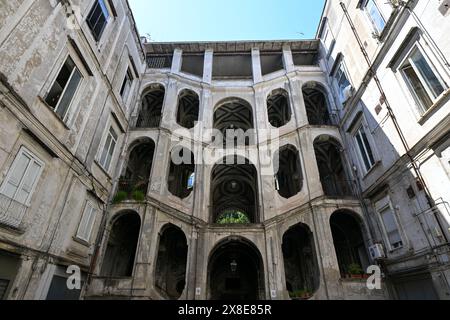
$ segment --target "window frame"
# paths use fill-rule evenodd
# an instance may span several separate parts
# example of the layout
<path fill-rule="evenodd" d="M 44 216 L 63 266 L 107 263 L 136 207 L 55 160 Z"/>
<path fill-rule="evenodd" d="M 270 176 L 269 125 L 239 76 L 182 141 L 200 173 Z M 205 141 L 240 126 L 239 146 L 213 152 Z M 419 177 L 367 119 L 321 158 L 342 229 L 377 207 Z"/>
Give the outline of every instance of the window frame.
<path fill-rule="evenodd" d="M 80 221 L 79 220 L 78 226 L 75 237 L 80 240 L 90 243 L 90 241 L 92 237 L 92 232 L 94 228 L 96 220 L 96 218 L 98 210 L 96 206 L 94 205 L 92 201 L 88 200 L 87 200 L 84 205 Z M 87 223 L 91 219 L 91 223 L 88 227 L 88 231 L 85 238 L 80 234 L 81 230 L 82 225 L 83 227 L 83 222 Z M 89 218 L 90 219 L 85 222 L 87 211 L 86 211 L 89 207 L 90 209 Z"/>
<path fill-rule="evenodd" d="M 418 111 L 421 116 L 425 114 L 439 101 L 449 88 L 446 82 L 428 56 L 426 55 L 419 42 L 415 42 L 407 52 L 399 64 L 397 69 L 401 75 L 403 81 L 407 88 L 410 95 L 414 100 Z M 417 52 L 420 53 L 439 82 L 443 88 L 443 92 L 439 95 L 435 97 L 434 93 L 432 91 L 429 87 L 427 81 L 423 77 L 421 73 L 417 68 L 412 60 L 412 56 Z M 407 75 L 405 74 L 404 69 L 408 62 L 413 69 L 421 84 L 424 88 L 428 96 L 432 103 L 429 107 L 425 106 L 421 100 L 417 95 Z"/>
<path fill-rule="evenodd" d="M 349 100 L 344 98 L 344 91 L 342 91 L 342 97 L 341 94 L 341 86 L 339 85 L 339 81 L 337 77 L 338 74 L 341 70 L 341 75 L 340 80 L 343 74 L 344 75 L 349 84 L 350 87 L 354 89 L 353 84 L 350 78 L 348 70 L 346 66 L 346 64 L 343 57 L 338 62 L 334 71 L 332 75 L 338 94 L 339 101 L 343 106 Z"/>
<path fill-rule="evenodd" d="M 97 158 L 97 162 L 102 169 L 108 174 L 110 173 L 111 168 L 114 161 L 116 150 L 119 143 L 120 135 L 120 131 L 117 125 L 116 124 L 115 126 L 113 121 L 109 121 L 108 125 L 105 127 L 107 128 L 103 134 L 103 136 L 101 146 L 98 151 Z M 109 137 L 112 129 L 115 134 L 116 134 L 115 143 L 113 151 L 111 155 L 111 158 L 107 167 L 106 168 L 106 163 L 102 163 L 102 157 L 105 150 L 106 145 L 108 141 L 108 137 Z M 109 149 L 111 147 L 108 147 L 108 151 Z M 105 160 L 105 162 L 107 158 L 106 156 Z"/>
<path fill-rule="evenodd" d="M 92 36 L 96 43 L 100 43 L 104 35 L 110 20 L 113 15 L 113 13 L 110 7 L 110 5 L 109 1 L 103 0 L 94 0 L 89 8 L 87 12 L 85 21 L 90 31 Z M 94 10 L 94 9 L 97 4 L 100 6 L 102 14 L 104 15 L 105 13 L 103 9 L 105 9 L 108 14 L 108 16 L 104 16 L 105 20 L 105 22 L 97 37 L 94 31 L 95 26 L 91 26 L 90 20 L 89 19 L 92 14 L 93 14 Z"/>
<path fill-rule="evenodd" d="M 372 171 L 379 161 L 378 153 L 375 147 L 372 139 L 372 135 L 363 115 L 361 117 L 356 123 L 353 130 L 351 132 L 352 137 L 354 140 L 355 148 L 357 151 L 359 161 L 359 165 L 365 175 Z M 370 165 L 370 168 L 367 168 L 363 155 L 357 137 L 361 132 L 362 130 L 365 134 L 368 145 L 367 147 L 364 141 L 361 136 L 365 154 Z M 372 156 L 373 164 L 371 160 L 369 154 L 366 147 L 370 148 L 370 153 L 371 151 Z"/>
<path fill-rule="evenodd" d="M 363 10 L 371 25 L 373 30 L 376 34 L 376 35 L 380 36 L 386 28 L 387 24 L 387 20 L 384 16 L 376 0 L 364 0 L 362 7 Z M 383 29 L 378 31 L 378 27 L 371 14 L 368 8 L 368 6 L 371 1 L 378 12 L 378 13 L 383 20 L 384 24 Z"/>
<path fill-rule="evenodd" d="M 384 238 L 388 248 L 390 252 L 400 251 L 405 248 L 407 243 L 406 238 L 403 232 L 403 230 L 399 222 L 399 219 L 396 210 L 392 204 L 391 198 L 388 194 L 384 196 L 375 202 L 375 207 L 377 215 L 380 220 Z M 397 231 L 399 235 L 401 241 L 401 245 L 397 247 L 393 247 L 393 245 L 389 237 L 383 216 L 383 212 L 388 209 L 391 211 Z"/>
<path fill-rule="evenodd" d="M 130 96 L 130 94 L 132 90 L 135 78 L 131 69 L 128 65 L 127 67 L 124 79 L 121 87 L 119 93 L 122 99 L 122 102 L 126 105 Z M 128 91 L 127 89 L 126 95 L 124 95 L 125 91 L 124 90 L 126 87 L 126 85 L 129 81 Z"/>
<path fill-rule="evenodd" d="M 81 87 L 84 80 L 86 76 L 81 68 L 80 68 L 76 58 L 74 58 L 74 55 L 70 52 L 65 55 L 62 63 L 53 77 L 51 82 L 49 86 L 45 92 L 45 98 L 43 99 L 47 105 L 51 108 L 55 115 L 66 124 L 71 116 L 72 107 Z M 74 67 L 62 92 L 57 103 L 54 108 L 48 104 L 47 99 L 58 78 L 69 59 L 74 63 Z M 67 107 L 63 117 L 58 113 L 62 100 L 76 71 L 80 74 L 80 79 Z"/>
<path fill-rule="evenodd" d="M 0 193 L 6 197 L 10 198 L 10 199 L 27 207 L 31 207 L 31 200 L 34 194 L 45 167 L 45 163 L 25 146 L 21 146 L 16 155 L 9 168 L 6 176 L 3 180 L 0 186 Z M 17 168 L 19 157 L 23 155 L 30 158 L 31 160 L 26 169 L 20 181 L 13 197 L 11 198 L 4 193 L 6 186 L 6 184 L 10 179 L 14 169 Z M 19 189 L 20 190 L 24 182 L 24 178 L 30 169 L 31 161 L 37 163 L 40 167 L 36 175 L 35 181 L 34 181 L 27 199 L 23 202 L 16 200 L 16 196 Z"/>

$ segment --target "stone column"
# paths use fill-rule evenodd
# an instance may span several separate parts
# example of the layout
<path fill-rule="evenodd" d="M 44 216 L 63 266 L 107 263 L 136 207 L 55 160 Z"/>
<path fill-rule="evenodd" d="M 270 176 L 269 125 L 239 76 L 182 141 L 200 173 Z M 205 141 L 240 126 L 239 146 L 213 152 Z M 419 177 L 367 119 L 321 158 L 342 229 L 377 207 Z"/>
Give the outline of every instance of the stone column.
<path fill-rule="evenodd" d="M 289 46 L 283 46 L 283 62 L 286 73 L 290 73 L 294 71 L 295 69 L 291 49 Z"/>
<path fill-rule="evenodd" d="M 258 48 L 253 48 L 252 51 L 252 64 L 253 76 L 253 80 L 255 84 L 259 83 L 263 81 L 261 66 L 260 53 Z"/>
<path fill-rule="evenodd" d="M 181 49 L 175 49 L 173 56 L 172 64 L 171 69 L 171 73 L 177 74 L 181 71 L 182 61 L 182 55 L 183 53 Z"/>
<path fill-rule="evenodd" d="M 204 65 L 203 78 L 203 82 L 207 84 L 211 84 L 212 79 L 213 61 L 213 51 L 212 49 L 208 49 L 205 51 L 204 58 Z"/>

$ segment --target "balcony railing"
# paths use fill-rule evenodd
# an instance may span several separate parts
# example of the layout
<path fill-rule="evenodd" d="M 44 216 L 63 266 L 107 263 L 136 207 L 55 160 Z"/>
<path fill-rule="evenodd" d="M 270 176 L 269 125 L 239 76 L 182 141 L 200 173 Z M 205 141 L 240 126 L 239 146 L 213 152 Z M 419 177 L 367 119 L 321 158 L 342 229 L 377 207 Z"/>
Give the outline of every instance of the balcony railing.
<path fill-rule="evenodd" d="M 129 179 L 122 178 L 119 180 L 118 191 L 118 198 L 116 195 L 116 201 L 119 202 L 125 200 L 132 200 L 130 199 L 141 201 L 143 196 L 145 198 L 147 192 L 149 180 Z"/>
<path fill-rule="evenodd" d="M 350 197 L 355 196 L 355 192 L 353 188 L 353 182 L 349 180 L 339 180 L 331 178 L 323 178 L 325 179 L 321 179 L 321 181 L 323 189 L 325 195 L 331 197 Z"/>
<path fill-rule="evenodd" d="M 23 204 L 16 201 L 0 193 L 0 224 L 6 225 L 17 229 L 20 225 L 27 210 L 27 207 Z"/>
<path fill-rule="evenodd" d="M 160 125 L 161 120 L 161 116 L 144 115 L 140 115 L 138 118 L 135 128 L 144 128 L 148 129 L 153 128 L 158 128 Z"/>

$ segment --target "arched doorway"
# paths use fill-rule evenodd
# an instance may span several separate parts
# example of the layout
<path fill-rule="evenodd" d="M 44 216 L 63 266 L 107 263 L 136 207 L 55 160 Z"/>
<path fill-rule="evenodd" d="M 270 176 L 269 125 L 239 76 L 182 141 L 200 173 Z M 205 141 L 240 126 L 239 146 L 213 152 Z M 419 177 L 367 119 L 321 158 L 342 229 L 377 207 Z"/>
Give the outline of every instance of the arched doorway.
<path fill-rule="evenodd" d="M 325 89 L 320 85 L 314 82 L 310 82 L 303 86 L 303 95 L 309 124 L 318 126 L 323 125 L 330 125 L 332 124 L 329 112 Z"/>
<path fill-rule="evenodd" d="M 223 159 L 220 164 L 216 164 L 212 171 L 211 179 L 212 221 L 219 224 L 242 223 L 257 223 L 259 219 L 258 216 L 258 181 L 256 168 L 245 158 L 235 156 L 231 156 Z"/>
<path fill-rule="evenodd" d="M 351 272 L 352 266 L 358 266 L 362 271 L 366 270 L 369 265 L 369 261 L 365 245 L 360 221 L 355 216 L 353 212 L 346 210 L 341 210 L 334 212 L 330 219 L 330 223 L 333 239 L 335 249 L 342 278 L 343 277 Z"/>
<path fill-rule="evenodd" d="M 127 211 L 119 214 L 112 224 L 109 234 L 108 242 L 102 266 L 101 275 L 108 277 L 131 277 L 133 272 L 134 265 L 141 224 L 140 216 L 135 211 Z"/>
<path fill-rule="evenodd" d="M 261 300 L 265 298 L 264 279 L 264 269 L 261 255 L 258 249 L 247 240 L 240 238 L 229 238 L 221 243 L 213 250 L 209 260 L 208 269 L 208 282 L 209 286 L 208 298 L 212 300 Z"/>
<path fill-rule="evenodd" d="M 162 115 L 162 111 L 165 95 L 165 89 L 161 84 L 156 84 L 149 87 L 146 92 L 142 99 L 142 104 L 138 119 L 137 118 L 136 128 L 156 128 L 160 126 Z"/>
<path fill-rule="evenodd" d="M 314 242 L 313 235 L 309 227 L 303 224 L 297 224 L 288 230 L 283 236 L 282 248 L 286 281 L 286 286 L 290 296 L 296 297 L 311 296 L 319 288 L 320 280 L 320 275 Z"/>
<path fill-rule="evenodd" d="M 180 146 L 176 146 L 171 152 L 171 161 L 169 170 L 168 183 L 168 189 L 171 194 L 181 199 L 187 198 L 192 192 L 194 187 L 195 175 L 195 159 L 193 153 L 188 149 Z"/>
<path fill-rule="evenodd" d="M 186 89 L 179 94 L 178 101 L 177 122 L 179 125 L 188 129 L 192 129 L 195 125 L 198 120 L 199 116 L 199 97 L 194 91 Z"/>
<path fill-rule="evenodd" d="M 180 298 L 185 288 L 186 282 L 185 283 L 188 249 L 187 240 L 183 231 L 179 228 L 171 224 L 164 226 L 160 234 L 159 246 L 156 267 L 155 281 L 156 287 L 161 294 L 168 299 L 176 300 Z"/>

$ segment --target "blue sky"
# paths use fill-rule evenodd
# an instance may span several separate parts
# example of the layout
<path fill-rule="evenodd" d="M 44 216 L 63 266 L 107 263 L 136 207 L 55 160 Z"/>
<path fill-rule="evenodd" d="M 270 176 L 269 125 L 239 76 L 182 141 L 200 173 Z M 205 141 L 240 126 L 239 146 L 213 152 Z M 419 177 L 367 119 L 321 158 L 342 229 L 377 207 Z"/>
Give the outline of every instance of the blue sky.
<path fill-rule="evenodd" d="M 181 41 L 208 41 L 243 40 L 310 39 L 314 38 L 322 11 L 325 0 L 129 0 L 141 35 L 150 34 L 152 40 L 160 42 Z"/>

